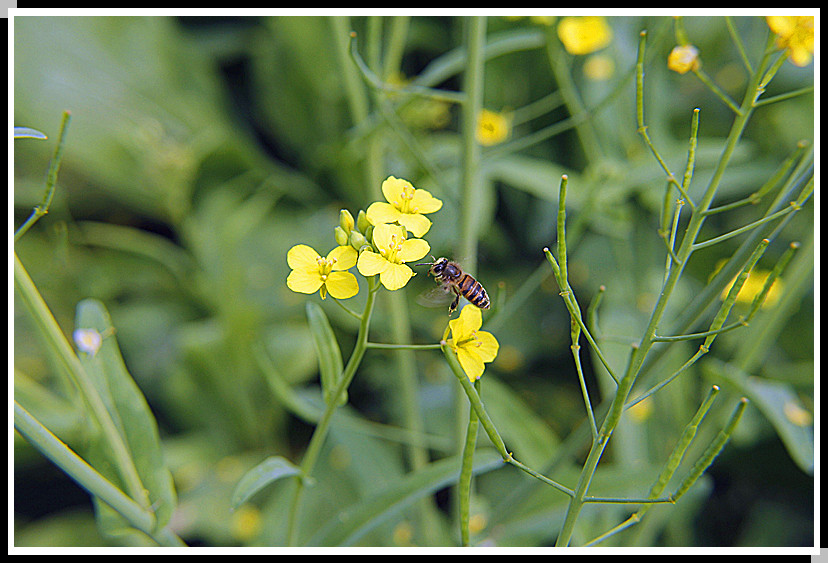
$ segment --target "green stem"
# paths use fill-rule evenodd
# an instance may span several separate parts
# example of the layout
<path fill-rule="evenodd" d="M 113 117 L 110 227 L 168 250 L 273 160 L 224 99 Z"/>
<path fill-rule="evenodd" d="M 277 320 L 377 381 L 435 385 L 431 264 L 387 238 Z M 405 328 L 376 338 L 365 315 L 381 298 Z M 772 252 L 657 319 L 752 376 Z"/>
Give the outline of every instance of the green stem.
<path fill-rule="evenodd" d="M 452 348 L 445 343 L 442 348 L 448 364 L 454 374 L 460 383 L 463 390 L 466 394 L 471 405 L 475 411 L 484 430 L 505 462 L 514 466 L 569 496 L 573 495 L 573 491 L 565 486 L 550 479 L 517 461 L 506 448 L 504 443 L 486 410 L 477 392 L 460 365 Z"/>
<path fill-rule="evenodd" d="M 302 472 L 301 476 L 296 478 L 296 486 L 288 517 L 288 544 L 295 547 L 298 537 L 298 525 L 300 508 L 305 485 L 305 477 L 310 476 L 318 459 L 323 444 L 328 432 L 333 415 L 338 407 L 339 401 L 334 398 L 326 407 L 315 429 L 300 466 Z M 367 340 L 371 316 L 378 287 L 375 276 L 367 277 L 368 283 L 368 294 L 355 345 L 350 358 L 332 395 L 334 397 L 339 397 L 347 390 L 353 378 L 367 348 Z"/>
<path fill-rule="evenodd" d="M 36 223 L 39 218 L 48 213 L 49 208 L 54 194 L 57 181 L 57 175 L 59 170 L 63 155 L 68 126 L 71 120 L 71 115 L 69 111 L 64 111 L 56 149 L 49 168 L 43 202 L 36 206 L 30 216 L 19 229 L 15 232 L 14 239 L 15 242 Z"/>
<path fill-rule="evenodd" d="M 476 271 L 477 261 L 477 228 L 479 201 L 479 175 L 480 147 L 476 139 L 478 117 L 482 109 L 483 99 L 484 56 L 486 40 L 486 17 L 473 17 L 468 20 L 467 39 L 467 64 L 464 79 L 465 102 L 462 106 L 462 146 L 461 213 L 460 254 L 464 261 L 464 267 L 472 273 Z"/>
<path fill-rule="evenodd" d="M 656 329 L 661 321 L 669 300 L 694 249 L 694 244 L 702 227 L 706 212 L 710 207 L 730 160 L 752 113 L 752 105 L 760 90 L 760 81 L 768 64 L 767 53 L 745 92 L 741 107 L 736 115 L 719 161 L 696 211 L 692 215 L 677 255 L 678 261 L 668 273 L 646 329 L 639 345 L 634 351 L 626 373 L 621 380 L 606 417 L 599 431 L 598 439 L 593 442 L 581 472 L 575 493 L 570 502 L 561 531 L 557 539 L 557 546 L 569 545 L 576 521 L 583 505 L 588 488 L 609 438 L 619 422 L 630 392 L 649 352 L 655 343 Z M 642 33 L 637 68 L 637 110 L 639 131 L 667 173 L 671 181 L 678 184 L 649 141 L 643 119 L 643 52 L 646 34 Z"/>
<path fill-rule="evenodd" d="M 87 491 L 111 507 L 134 527 L 154 539 L 161 546 L 185 546 L 184 542 L 169 530 L 156 531 L 156 521 L 154 513 L 137 503 L 92 467 L 45 427 L 15 400 L 14 405 L 14 427 L 30 443 Z"/>
<path fill-rule="evenodd" d="M 469 420 L 466 438 L 462 455 L 461 472 L 458 486 L 461 539 L 461 546 L 469 547 L 470 541 L 469 521 L 470 517 L 471 491 L 473 472 L 473 462 L 479 426 L 479 419 L 476 410 L 470 406 L 469 411 Z M 481 382 L 477 380 L 474 385 L 479 395 Z"/>

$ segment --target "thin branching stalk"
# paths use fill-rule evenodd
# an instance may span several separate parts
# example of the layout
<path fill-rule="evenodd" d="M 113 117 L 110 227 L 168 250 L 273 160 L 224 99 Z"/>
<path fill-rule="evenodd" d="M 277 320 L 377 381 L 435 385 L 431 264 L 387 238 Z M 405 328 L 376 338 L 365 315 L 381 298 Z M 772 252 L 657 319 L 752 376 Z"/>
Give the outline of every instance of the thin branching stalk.
<path fill-rule="evenodd" d="M 35 207 L 32 213 L 29 217 L 18 229 L 15 233 L 14 238 L 15 242 L 33 226 L 43 215 L 47 214 L 53 198 L 57 182 L 57 177 L 63 156 L 68 126 L 71 120 L 71 113 L 65 110 L 62 116 L 61 125 L 55 152 L 50 164 L 45 188 L 43 201 Z"/>
<path fill-rule="evenodd" d="M 354 349 L 332 394 L 332 400 L 326 404 L 325 410 L 314 431 L 300 466 L 302 473 L 296 480 L 296 485 L 288 516 L 288 544 L 294 546 L 298 543 L 298 525 L 306 477 L 310 476 L 315 466 L 323 444 L 327 436 L 332 418 L 340 402 L 336 399 L 346 392 L 353 378 L 367 348 L 368 332 L 377 290 L 379 286 L 375 276 L 367 277 L 368 283 L 368 293 Z"/>

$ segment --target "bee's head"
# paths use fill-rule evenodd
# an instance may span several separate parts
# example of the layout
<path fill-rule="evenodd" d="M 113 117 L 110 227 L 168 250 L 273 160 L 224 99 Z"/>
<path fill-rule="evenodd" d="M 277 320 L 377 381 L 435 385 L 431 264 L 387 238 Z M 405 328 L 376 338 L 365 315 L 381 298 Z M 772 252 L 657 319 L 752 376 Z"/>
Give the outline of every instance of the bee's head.
<path fill-rule="evenodd" d="M 442 257 L 436 260 L 432 255 L 431 257 L 434 262 L 426 263 L 420 263 L 415 265 L 431 265 L 430 272 L 438 276 L 443 270 L 448 262 L 446 258 Z"/>

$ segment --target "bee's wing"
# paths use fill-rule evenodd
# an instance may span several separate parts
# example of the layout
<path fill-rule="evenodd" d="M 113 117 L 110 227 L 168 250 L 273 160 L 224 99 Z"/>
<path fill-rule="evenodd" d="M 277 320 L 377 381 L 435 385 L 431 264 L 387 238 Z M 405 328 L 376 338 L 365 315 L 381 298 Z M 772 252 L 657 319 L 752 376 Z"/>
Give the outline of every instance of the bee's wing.
<path fill-rule="evenodd" d="M 416 299 L 417 303 L 425 307 L 444 307 L 449 305 L 453 301 L 454 296 L 450 290 L 442 286 L 439 286 L 425 291 L 418 295 Z"/>

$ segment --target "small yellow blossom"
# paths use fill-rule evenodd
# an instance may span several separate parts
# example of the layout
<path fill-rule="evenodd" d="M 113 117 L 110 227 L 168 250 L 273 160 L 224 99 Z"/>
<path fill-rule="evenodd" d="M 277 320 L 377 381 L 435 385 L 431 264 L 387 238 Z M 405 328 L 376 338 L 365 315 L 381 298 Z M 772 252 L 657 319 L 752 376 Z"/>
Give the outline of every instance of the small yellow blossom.
<path fill-rule="evenodd" d="M 776 46 L 781 49 L 787 49 L 791 62 L 797 66 L 803 67 L 810 63 L 814 50 L 814 16 L 767 16 L 766 21 L 770 29 L 777 35 Z"/>
<path fill-rule="evenodd" d="M 603 16 L 587 16 L 583 17 L 571 16 L 562 18 L 557 27 L 558 35 L 568 53 L 575 55 L 583 55 L 597 51 L 607 46 L 612 41 L 612 30 Z"/>
<path fill-rule="evenodd" d="M 248 542 L 254 539 L 260 534 L 262 527 L 262 518 L 261 511 L 256 507 L 250 504 L 245 504 L 232 513 L 230 521 L 231 532 L 234 538 L 242 542 Z"/>
<path fill-rule="evenodd" d="M 338 246 L 329 253 L 327 257 L 323 258 L 310 246 L 301 244 L 293 247 L 288 251 L 287 258 L 288 264 L 292 270 L 287 279 L 287 285 L 293 292 L 312 294 L 319 290 L 323 300 L 329 292 L 335 299 L 347 299 L 357 294 L 359 289 L 357 281 L 354 275 L 345 271 L 355 265 L 357 260 L 357 251 L 350 246 Z"/>
<path fill-rule="evenodd" d="M 416 237 L 422 237 L 429 229 L 432 222 L 422 214 L 437 212 L 442 206 L 442 201 L 434 197 L 426 190 L 414 188 L 412 184 L 406 180 L 390 176 L 382 183 L 382 192 L 387 202 L 374 202 L 367 208 L 367 217 L 371 224 L 378 225 L 385 223 L 398 223 L 403 226 Z"/>
<path fill-rule="evenodd" d="M 474 382 L 482 376 L 485 367 L 484 362 L 493 362 L 498 352 L 499 344 L 491 333 L 480 330 L 482 323 L 482 312 L 475 306 L 465 306 L 457 319 L 449 321 L 449 327 L 452 337 L 446 341 L 457 355 L 459 363 L 470 380 Z"/>
<path fill-rule="evenodd" d="M 699 69 L 701 65 L 699 57 L 699 52 L 697 48 L 691 45 L 682 45 L 674 47 L 668 57 L 668 68 L 678 73 L 683 74 L 689 71 L 695 71 Z"/>
<path fill-rule="evenodd" d="M 765 270 L 756 270 L 751 272 L 749 276 L 745 281 L 739 293 L 736 298 L 736 302 L 747 303 L 751 303 L 754 299 L 762 290 L 770 272 Z M 782 280 L 777 277 L 769 290 L 762 305 L 763 308 L 769 307 L 773 307 L 780 298 L 783 289 Z M 736 279 L 735 277 L 724 289 L 721 295 L 723 301 L 727 296 Z"/>
<path fill-rule="evenodd" d="M 479 115 L 476 136 L 479 143 L 484 146 L 491 146 L 502 142 L 507 139 L 510 133 L 510 122 L 506 115 L 485 109 L 483 109 Z"/>
<path fill-rule="evenodd" d="M 593 55 L 586 60 L 583 66 L 583 74 L 589 79 L 595 81 L 605 81 L 611 78 L 615 70 L 615 65 L 612 58 L 604 55 Z"/>
<path fill-rule="evenodd" d="M 357 265 L 359 272 L 365 276 L 380 275 L 380 282 L 389 290 L 396 290 L 404 287 L 414 274 L 413 270 L 404 263 L 418 260 L 427 255 L 430 250 L 430 246 L 425 240 L 416 238 L 406 239 L 406 229 L 401 226 L 384 223 L 375 226 L 372 235 L 373 245 L 379 251 L 365 250 L 360 253 Z"/>
<path fill-rule="evenodd" d="M 813 417 L 810 412 L 792 400 L 790 400 L 785 402 L 783 409 L 784 416 L 793 424 L 800 426 L 807 426 L 813 423 Z"/>

